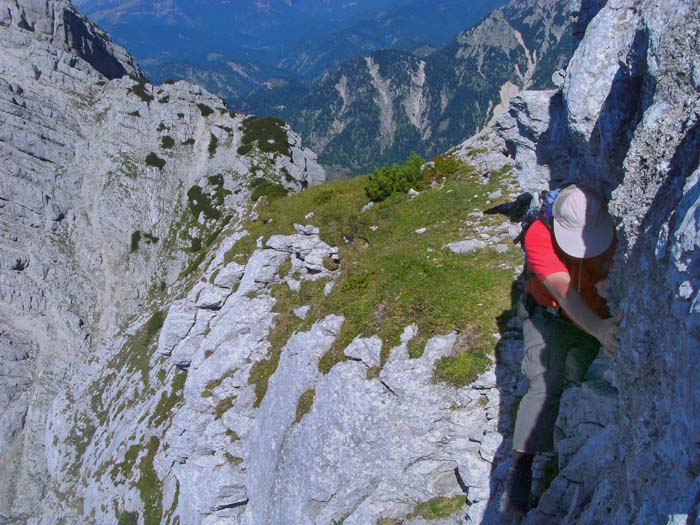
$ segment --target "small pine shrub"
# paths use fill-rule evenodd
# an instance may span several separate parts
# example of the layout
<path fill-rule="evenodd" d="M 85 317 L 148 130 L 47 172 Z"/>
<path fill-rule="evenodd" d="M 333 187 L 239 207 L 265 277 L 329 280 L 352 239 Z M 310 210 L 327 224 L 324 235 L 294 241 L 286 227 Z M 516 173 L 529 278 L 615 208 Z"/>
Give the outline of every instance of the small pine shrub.
<path fill-rule="evenodd" d="M 156 167 L 161 171 L 167 162 L 156 154 L 152 152 L 148 154 L 145 160 L 147 166 L 152 167 Z"/>
<path fill-rule="evenodd" d="M 201 115 L 204 117 L 211 115 L 214 111 L 212 108 L 202 103 L 198 103 L 197 106 L 200 111 Z"/>
<path fill-rule="evenodd" d="M 130 249 L 130 253 L 134 253 L 138 250 L 141 238 L 141 231 L 137 231 L 139 230 L 133 232 L 131 236 Z"/>
<path fill-rule="evenodd" d="M 146 80 L 140 79 L 137 84 L 128 89 L 128 92 L 132 93 L 139 97 L 142 100 L 147 103 L 149 103 L 155 99 L 148 91 L 146 87 Z"/>
<path fill-rule="evenodd" d="M 165 123 L 161 121 L 157 129 L 157 130 L 159 133 L 164 131 L 168 129 L 168 128 L 165 124 Z"/>
<path fill-rule="evenodd" d="M 166 135 L 161 138 L 161 147 L 164 149 L 169 149 L 173 148 L 175 144 L 175 140 L 170 136 Z"/>
<path fill-rule="evenodd" d="M 212 132 L 210 135 L 210 142 L 208 148 L 209 158 L 213 158 L 215 156 L 218 146 L 218 139 Z"/>
<path fill-rule="evenodd" d="M 135 111 L 129 113 L 129 115 L 133 117 L 137 117 L 139 118 L 141 117 L 139 109 Z"/>
<path fill-rule="evenodd" d="M 183 141 L 182 145 L 188 146 L 193 145 L 195 144 L 195 140 L 194 138 L 190 138 Z"/>
<path fill-rule="evenodd" d="M 418 189 L 422 189 L 425 185 L 424 175 L 421 168 L 425 161 L 414 151 L 404 165 L 386 165 L 382 168 L 377 168 L 369 177 L 368 183 L 365 189 L 368 197 L 373 201 L 377 202 L 385 200 L 394 193 L 407 193 L 411 188 Z"/>
<path fill-rule="evenodd" d="M 172 79 L 168 78 L 163 81 L 163 84 L 170 85 L 172 85 L 176 82 Z"/>
<path fill-rule="evenodd" d="M 183 114 L 185 113 L 179 112 L 178 111 L 177 115 L 179 119 L 183 119 L 185 115 Z"/>
<path fill-rule="evenodd" d="M 166 104 L 168 103 L 170 99 L 167 95 L 159 99 L 159 103 Z"/>

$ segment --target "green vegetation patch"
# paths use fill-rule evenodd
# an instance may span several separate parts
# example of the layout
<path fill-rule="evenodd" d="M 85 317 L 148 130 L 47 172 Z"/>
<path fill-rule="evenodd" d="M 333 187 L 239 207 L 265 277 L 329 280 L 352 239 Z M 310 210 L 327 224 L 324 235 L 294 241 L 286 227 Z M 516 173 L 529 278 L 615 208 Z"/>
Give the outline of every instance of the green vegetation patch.
<path fill-rule="evenodd" d="M 175 84 L 175 80 L 168 78 L 163 81 L 163 84 L 167 85 L 171 85 Z"/>
<path fill-rule="evenodd" d="M 138 250 L 141 238 L 141 231 L 137 231 L 139 230 L 133 232 L 131 236 L 130 247 L 130 253 L 134 253 Z"/>
<path fill-rule="evenodd" d="M 139 468 L 141 475 L 136 485 L 140 493 L 141 499 L 144 505 L 143 519 L 145 524 L 160 524 L 163 512 L 162 505 L 162 483 L 158 477 L 153 464 L 155 456 L 160 445 L 160 441 L 156 436 L 152 436 L 149 441 L 147 447 L 147 452 L 141 463 Z"/>
<path fill-rule="evenodd" d="M 414 511 L 409 517 L 409 519 L 420 518 L 427 520 L 434 520 L 446 518 L 458 511 L 466 504 L 465 495 L 459 495 L 450 498 L 444 497 L 438 497 L 417 505 Z"/>
<path fill-rule="evenodd" d="M 290 146 L 284 121 L 273 117 L 249 117 L 243 121 L 243 132 L 242 143 L 251 147 L 255 142 L 260 151 L 267 152 L 274 152 L 289 156 L 290 154 Z M 249 150 L 244 153 L 241 153 L 241 147 L 238 152 L 245 155 Z"/>
<path fill-rule="evenodd" d="M 166 135 L 162 137 L 161 138 L 161 147 L 164 149 L 172 149 L 175 145 L 175 140 L 170 136 Z"/>
<path fill-rule="evenodd" d="M 137 110 L 129 113 L 127 113 L 131 116 L 140 118 L 141 116 L 140 112 L 141 111 Z"/>
<path fill-rule="evenodd" d="M 197 185 L 193 185 L 188 191 L 187 195 L 189 208 L 193 216 L 197 219 L 202 213 L 208 219 L 219 219 L 222 213 L 212 205 L 212 200 L 210 196 L 202 191 L 201 187 Z"/>
<path fill-rule="evenodd" d="M 457 174 L 460 168 L 464 169 L 454 157 L 445 155 L 439 156 L 423 168 L 425 162 L 417 153 L 413 152 L 408 160 L 403 164 L 386 165 L 381 168 L 376 168 L 368 178 L 368 182 L 365 190 L 369 198 L 375 202 L 383 201 L 392 195 L 398 193 L 407 193 L 411 189 L 422 191 L 429 187 L 431 183 L 441 178 L 449 178 Z"/>
<path fill-rule="evenodd" d="M 268 338 L 270 345 L 270 353 L 268 357 L 257 362 L 251 367 L 248 383 L 255 384 L 256 399 L 254 403 L 255 408 L 259 407 L 266 393 L 269 379 L 277 369 L 283 347 L 295 331 L 308 327 L 308 322 L 300 319 L 293 313 L 294 309 L 304 305 L 318 303 L 321 299 L 326 281 L 321 279 L 314 281 L 303 281 L 298 292 L 293 292 L 285 282 L 273 287 L 272 294 L 276 301 L 273 311 L 277 314 L 274 322 L 274 326 Z M 249 239 L 253 236 L 249 236 L 244 239 Z M 254 245 L 250 249 L 254 249 Z"/>
<path fill-rule="evenodd" d="M 280 183 L 263 177 L 257 177 L 249 185 L 251 192 L 251 200 L 255 202 L 260 198 L 264 196 L 270 200 L 285 196 L 288 194 L 288 190 Z"/>
<path fill-rule="evenodd" d="M 498 331 L 497 317 L 511 309 L 510 294 L 514 267 L 521 262 L 514 250 L 501 255 L 488 248 L 468 255 L 455 254 L 442 247 L 448 243 L 477 236 L 477 232 L 465 223 L 470 213 L 488 208 L 487 195 L 499 187 L 500 179 L 493 175 L 485 185 L 473 168 L 448 157 L 435 159 L 435 167 L 429 168 L 431 179 L 443 182 L 438 188 L 428 188 L 413 199 L 402 193 L 394 193 L 364 213 L 360 211 L 367 202 L 367 177 L 327 183 L 284 198 L 275 199 L 258 206 L 259 218 L 244 225 L 250 235 L 240 241 L 226 256 L 227 260 L 241 260 L 252 252 L 259 237 L 264 241 L 274 234 L 293 234 L 293 223 L 306 224 L 308 212 L 314 211 L 313 224 L 319 227 L 323 241 L 340 249 L 340 276 L 329 296 L 320 294 L 307 302 L 288 301 L 297 305 L 311 304 L 306 324 L 290 318 L 291 329 L 283 330 L 285 338 L 298 326 L 307 326 L 329 314 L 342 314 L 346 320 L 332 349 L 320 360 L 319 369 L 327 373 L 333 365 L 345 359 L 343 349 L 358 335 L 379 335 L 383 340 L 382 362 L 386 360 L 391 347 L 397 345 L 403 328 L 413 322 L 419 326 L 419 338 L 411 346 L 412 357 L 420 357 L 428 337 L 453 331 L 470 335 L 469 344 L 452 359 L 444 361 L 436 380 L 464 380 L 489 364 L 485 355 L 493 352 L 496 343 L 490 335 Z M 255 379 L 269 377 L 276 368 L 276 350 L 273 344 L 269 361 L 256 364 L 250 383 L 256 383 L 259 401 L 266 387 Z M 501 218 L 486 215 L 481 221 L 482 226 L 501 224 Z M 415 233 L 418 228 L 428 228 L 423 235 Z"/>
<path fill-rule="evenodd" d="M 197 106 L 200 111 L 201 115 L 206 118 L 208 116 L 212 114 L 213 114 L 214 110 L 210 107 L 205 104 L 201 103 L 198 103 Z"/>
<path fill-rule="evenodd" d="M 182 142 L 182 145 L 188 146 L 196 144 L 195 143 L 195 139 L 193 138 L 189 138 Z"/>
<path fill-rule="evenodd" d="M 147 166 L 159 168 L 157 169 L 162 170 L 166 163 L 166 161 L 158 156 L 156 153 L 152 152 L 147 155 L 145 161 Z"/>
<path fill-rule="evenodd" d="M 313 405 L 315 393 L 315 389 L 311 389 L 304 392 L 300 397 L 297 404 L 296 411 L 295 419 L 295 423 L 299 423 L 302 419 L 304 415 L 310 411 Z"/>
<path fill-rule="evenodd" d="M 153 427 L 159 427 L 171 418 L 173 409 L 184 399 L 182 394 L 187 375 L 187 373 L 176 370 L 175 375 L 170 393 L 163 392 L 156 408 L 150 422 Z"/>
<path fill-rule="evenodd" d="M 138 525 L 139 514 L 135 512 L 121 512 L 117 517 L 117 525 Z"/>
<path fill-rule="evenodd" d="M 151 316 L 129 339 L 125 344 L 122 349 L 112 361 L 109 366 L 110 369 L 121 371 L 125 369 L 130 372 L 140 372 L 142 376 L 142 380 L 146 387 L 150 386 L 149 376 L 150 366 L 149 364 L 153 346 L 157 341 L 157 337 L 164 323 L 165 317 L 163 311 L 157 310 Z"/>
<path fill-rule="evenodd" d="M 146 86 L 148 85 L 144 79 L 140 79 L 138 82 L 127 90 L 129 93 L 133 93 L 146 103 L 149 103 L 155 99 L 150 93 Z"/>
<path fill-rule="evenodd" d="M 215 156 L 218 146 L 219 142 L 217 136 L 212 133 L 210 133 L 210 140 L 208 148 L 209 158 L 213 158 Z"/>
<path fill-rule="evenodd" d="M 253 148 L 253 144 L 243 144 L 237 149 L 237 153 L 240 155 L 246 155 L 251 152 Z"/>

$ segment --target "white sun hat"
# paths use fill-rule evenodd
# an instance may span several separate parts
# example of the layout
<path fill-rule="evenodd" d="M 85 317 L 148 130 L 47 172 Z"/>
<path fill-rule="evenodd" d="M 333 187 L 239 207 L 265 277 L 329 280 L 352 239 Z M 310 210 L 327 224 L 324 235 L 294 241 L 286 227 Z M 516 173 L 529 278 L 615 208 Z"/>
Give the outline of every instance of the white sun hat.
<path fill-rule="evenodd" d="M 605 252 L 612 242 L 614 235 L 614 227 L 612 219 L 608 213 L 602 196 L 594 190 L 580 186 L 572 185 L 561 190 L 554 203 L 553 210 L 553 226 L 555 239 L 560 248 L 568 255 L 578 258 L 588 258 L 597 256 Z"/>

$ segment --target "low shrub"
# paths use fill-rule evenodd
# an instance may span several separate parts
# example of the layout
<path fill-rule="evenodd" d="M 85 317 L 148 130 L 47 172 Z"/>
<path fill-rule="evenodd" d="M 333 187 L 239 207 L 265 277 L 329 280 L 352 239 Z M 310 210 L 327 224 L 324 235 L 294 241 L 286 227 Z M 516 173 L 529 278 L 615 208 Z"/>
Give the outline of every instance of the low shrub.
<path fill-rule="evenodd" d="M 182 145 L 188 146 L 196 144 L 195 143 L 195 139 L 193 138 L 189 138 L 182 142 Z"/>
<path fill-rule="evenodd" d="M 155 99 L 149 92 L 146 87 L 146 80 L 140 79 L 137 83 L 128 89 L 128 93 L 133 93 L 146 103 L 149 103 Z"/>
<path fill-rule="evenodd" d="M 197 106 L 200 111 L 201 115 L 204 117 L 211 115 L 214 111 L 213 109 L 205 104 L 201 103 L 198 103 Z"/>
<path fill-rule="evenodd" d="M 164 149 L 169 149 L 173 148 L 175 144 L 175 140 L 170 136 L 166 135 L 161 138 L 161 147 Z"/>
<path fill-rule="evenodd" d="M 166 161 L 153 152 L 152 152 L 147 155 L 145 161 L 147 166 L 151 167 L 155 167 L 162 170 L 166 163 Z"/>
<path fill-rule="evenodd" d="M 402 165 L 386 165 L 382 168 L 378 168 L 370 175 L 366 190 L 367 195 L 372 201 L 377 202 L 385 200 L 394 193 L 406 193 L 412 188 L 417 190 L 421 189 L 425 186 L 424 175 L 421 169 L 424 161 L 417 153 L 413 152 L 407 161 Z"/>
<path fill-rule="evenodd" d="M 210 140 L 208 148 L 209 158 L 213 158 L 215 156 L 218 146 L 218 139 L 212 132 L 210 135 Z"/>
<path fill-rule="evenodd" d="M 141 238 L 141 232 L 137 230 L 132 233 L 131 238 L 130 249 L 130 253 L 134 253 L 138 250 Z"/>

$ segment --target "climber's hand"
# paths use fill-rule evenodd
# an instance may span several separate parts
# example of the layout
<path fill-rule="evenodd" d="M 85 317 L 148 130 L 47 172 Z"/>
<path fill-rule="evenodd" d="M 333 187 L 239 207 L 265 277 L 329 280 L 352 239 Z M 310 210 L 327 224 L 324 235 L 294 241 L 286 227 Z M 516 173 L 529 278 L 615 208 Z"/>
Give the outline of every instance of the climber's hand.
<path fill-rule="evenodd" d="M 599 321 L 595 336 L 602 344 L 607 355 L 613 355 L 619 348 L 619 343 L 618 336 L 622 333 L 623 329 L 619 326 L 624 318 L 624 312 L 620 311 L 615 317 Z"/>

